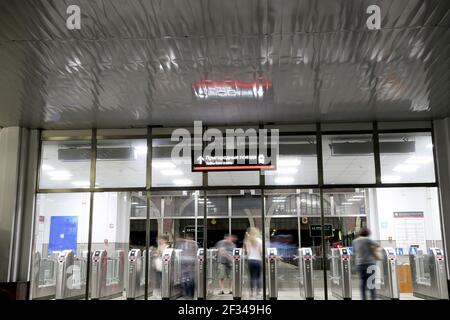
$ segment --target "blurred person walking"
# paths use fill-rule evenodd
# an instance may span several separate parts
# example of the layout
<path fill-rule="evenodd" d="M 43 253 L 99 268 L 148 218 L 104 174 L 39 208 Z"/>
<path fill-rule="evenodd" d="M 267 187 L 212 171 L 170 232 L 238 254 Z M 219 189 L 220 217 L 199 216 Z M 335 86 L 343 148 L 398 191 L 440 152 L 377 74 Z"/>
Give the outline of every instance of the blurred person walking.
<path fill-rule="evenodd" d="M 366 294 L 367 289 L 370 293 L 372 301 L 376 299 L 375 277 L 376 267 L 376 260 L 380 259 L 377 252 L 380 247 L 377 243 L 370 238 L 370 230 L 364 226 L 360 231 L 358 238 L 355 239 L 352 244 L 355 257 L 355 263 L 359 272 L 360 280 L 360 288 L 363 301 L 367 299 Z"/>
<path fill-rule="evenodd" d="M 258 297 L 261 293 L 261 280 L 262 258 L 262 240 L 260 230 L 254 227 L 250 227 L 247 231 L 245 236 L 243 248 L 245 253 L 246 253 L 248 266 L 250 277 L 250 290 L 251 288 L 250 296 L 257 295 Z"/>

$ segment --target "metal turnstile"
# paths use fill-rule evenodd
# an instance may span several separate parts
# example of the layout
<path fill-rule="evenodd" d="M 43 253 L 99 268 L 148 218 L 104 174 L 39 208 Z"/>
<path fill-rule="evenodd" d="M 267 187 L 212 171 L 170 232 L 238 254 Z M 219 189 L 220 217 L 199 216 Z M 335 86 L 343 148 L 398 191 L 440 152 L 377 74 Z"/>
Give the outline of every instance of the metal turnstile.
<path fill-rule="evenodd" d="M 430 248 L 430 273 L 432 281 L 432 286 L 436 295 L 440 299 L 449 299 L 448 292 L 446 270 L 445 261 L 445 257 L 443 251 L 439 248 Z"/>
<path fill-rule="evenodd" d="M 74 299 L 83 297 L 85 295 L 86 277 L 86 257 L 78 258 L 74 256 L 74 252 L 70 250 L 65 250 L 60 252 L 58 257 L 57 264 L 56 286 L 55 299 Z"/>
<path fill-rule="evenodd" d="M 386 299 L 398 300 L 400 298 L 400 294 L 398 281 L 397 274 L 397 259 L 395 249 L 387 247 L 389 248 L 383 248 L 383 259 L 378 262 L 379 271 L 378 278 L 378 282 L 379 286 L 377 291 L 377 295 L 379 298 Z"/>
<path fill-rule="evenodd" d="M 313 272 L 313 257 L 311 248 L 298 248 L 299 255 L 300 287 L 301 294 L 305 297 L 306 300 L 313 300 L 314 298 Z"/>
<path fill-rule="evenodd" d="M 97 250 L 93 252 L 91 263 L 91 299 L 99 299 L 102 295 L 102 291 L 106 286 L 107 261 L 107 252 L 104 250 Z"/>
<path fill-rule="evenodd" d="M 128 258 L 128 279 L 126 291 L 127 299 L 135 299 L 142 295 L 140 291 L 142 274 L 142 257 L 140 249 L 133 249 L 129 251 Z"/>
<path fill-rule="evenodd" d="M 350 254 L 347 248 L 331 248 L 331 287 L 333 296 L 339 299 L 350 300 L 352 297 L 351 270 L 350 263 Z"/>
<path fill-rule="evenodd" d="M 55 297 L 56 288 L 57 266 L 57 260 L 59 253 L 53 253 L 50 257 L 46 258 L 41 258 L 40 252 L 35 252 L 33 259 L 33 266 L 31 294 L 31 299 L 51 299 Z"/>
<path fill-rule="evenodd" d="M 162 300 L 177 299 L 181 294 L 181 272 L 182 274 L 181 265 L 181 249 L 168 248 L 164 250 L 162 257 L 162 272 L 161 295 Z"/>
<path fill-rule="evenodd" d="M 243 252 L 242 248 L 235 248 L 234 250 L 233 248 L 232 280 L 232 287 L 233 299 L 236 300 L 241 300 L 242 298 L 242 293 L 243 271 Z"/>
<path fill-rule="evenodd" d="M 197 298 L 198 300 L 202 300 L 206 298 L 205 295 L 204 288 L 205 280 L 204 282 L 205 276 L 205 268 L 204 261 L 205 257 L 203 248 L 197 250 L 196 269 L 196 276 L 197 290 L 196 288 L 197 294 Z"/>
<path fill-rule="evenodd" d="M 278 284 L 277 271 L 278 267 L 277 250 L 276 248 L 268 248 L 267 251 L 267 259 L 268 271 L 267 275 L 268 279 L 268 295 L 269 299 L 274 300 L 278 299 Z"/>
<path fill-rule="evenodd" d="M 410 263 L 412 271 L 413 285 L 413 294 L 414 296 L 426 299 L 448 299 L 447 280 L 445 262 L 445 257 L 441 248 L 430 248 L 427 255 L 421 249 L 410 251 Z"/>

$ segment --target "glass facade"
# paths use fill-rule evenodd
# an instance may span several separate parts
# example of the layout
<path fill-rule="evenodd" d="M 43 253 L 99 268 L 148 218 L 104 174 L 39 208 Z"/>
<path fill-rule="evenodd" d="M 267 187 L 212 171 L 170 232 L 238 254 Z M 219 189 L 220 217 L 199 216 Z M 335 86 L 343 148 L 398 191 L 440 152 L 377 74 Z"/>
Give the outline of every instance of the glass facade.
<path fill-rule="evenodd" d="M 192 171 L 190 151 L 174 161 L 171 155 L 175 144 L 168 135 L 154 135 L 149 128 L 148 136 L 114 135 L 86 139 L 42 136 L 34 237 L 32 297 L 64 299 L 76 297 L 95 299 L 166 299 L 161 259 L 167 248 L 171 250 L 175 275 L 170 281 L 171 298 L 197 299 L 205 293 L 207 299 L 232 299 L 231 248 L 241 249 L 243 254 L 242 299 L 270 299 L 273 289 L 270 284 L 271 250 L 277 249 L 277 299 L 308 299 L 305 289 L 305 257 L 311 257 L 311 275 L 314 299 L 338 299 L 342 276 L 336 269 L 337 258 L 336 253 L 339 248 L 352 249 L 352 243 L 362 228 L 367 227 L 372 231 L 372 238 L 384 248 L 392 248 L 396 251 L 398 280 L 410 282 L 402 284 L 401 299 L 415 298 L 412 289 L 403 289 L 418 281 L 420 269 L 415 266 L 428 261 L 410 254 L 412 250 L 426 256 L 433 247 L 443 249 L 438 187 L 435 177 L 432 133 L 420 127 L 417 131 L 381 130 L 370 132 L 365 127 L 360 131 L 329 131 L 281 132 L 276 170 L 263 174 L 253 171 L 201 173 Z M 53 289 L 58 281 L 58 259 L 63 254 L 70 258 L 71 268 L 64 280 L 71 285 L 63 293 Z M 198 252 L 206 247 L 206 274 L 203 282 L 198 279 Z M 360 299 L 356 266 L 352 265 L 352 299 Z M 132 263 L 140 271 L 130 278 L 129 273 Z"/>

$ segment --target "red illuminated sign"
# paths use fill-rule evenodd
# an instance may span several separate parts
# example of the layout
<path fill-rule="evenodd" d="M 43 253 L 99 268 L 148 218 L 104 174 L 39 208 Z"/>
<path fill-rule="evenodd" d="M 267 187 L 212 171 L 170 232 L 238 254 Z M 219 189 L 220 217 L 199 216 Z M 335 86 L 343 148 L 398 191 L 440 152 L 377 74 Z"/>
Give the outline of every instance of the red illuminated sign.
<path fill-rule="evenodd" d="M 195 97 L 199 99 L 211 99 L 234 98 L 241 98 L 262 99 L 269 91 L 272 87 L 272 82 L 268 81 L 263 81 L 245 82 L 233 80 L 221 81 L 203 80 L 193 84 L 192 87 Z"/>

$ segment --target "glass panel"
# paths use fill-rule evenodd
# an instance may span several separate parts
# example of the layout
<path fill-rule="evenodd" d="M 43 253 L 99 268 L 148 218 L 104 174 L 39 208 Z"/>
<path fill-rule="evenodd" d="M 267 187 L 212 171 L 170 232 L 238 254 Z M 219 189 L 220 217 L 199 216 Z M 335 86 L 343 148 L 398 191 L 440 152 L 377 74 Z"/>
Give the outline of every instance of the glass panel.
<path fill-rule="evenodd" d="M 99 299 L 126 298 L 125 285 L 125 275 L 129 275 L 126 269 L 129 248 L 130 228 L 131 194 L 128 192 L 109 192 L 105 193 L 95 193 L 94 198 L 92 236 L 92 247 L 91 276 L 90 297 L 93 299 Z M 137 273 L 142 274 L 145 270 L 142 263 Z"/>
<path fill-rule="evenodd" d="M 328 281 L 328 298 L 332 300 L 348 298 L 346 295 L 346 285 L 348 282 L 350 298 L 358 300 L 360 297 L 358 277 L 358 273 L 353 256 L 350 256 L 348 270 L 351 270 L 348 274 L 349 280 L 346 280 L 346 273 L 342 271 L 343 267 L 344 259 L 346 255 L 339 251 L 339 248 L 344 248 L 351 253 L 352 242 L 361 228 L 367 225 L 367 216 L 369 215 L 368 194 L 368 189 L 362 189 L 340 189 L 324 191 L 324 203 L 329 205 L 330 211 L 325 213 L 324 223 L 325 237 L 327 281 Z"/>
<path fill-rule="evenodd" d="M 193 173 L 191 165 L 191 147 L 188 143 L 187 149 L 189 150 L 188 154 L 182 154 L 182 158 L 178 159 L 171 159 L 172 148 L 179 142 L 174 142 L 169 138 L 159 138 L 153 139 L 152 156 L 152 187 L 185 186 L 198 186 L 202 185 L 202 173 Z"/>
<path fill-rule="evenodd" d="M 422 183 L 429 182 L 435 182 L 434 160 L 433 153 L 433 146 L 431 137 L 431 133 L 402 133 L 398 134 L 379 134 L 380 146 L 380 157 L 381 171 L 382 175 L 381 179 L 383 183 L 413 183 L 418 182 Z"/>
<path fill-rule="evenodd" d="M 372 135 L 326 135 L 322 137 L 323 162 L 324 172 L 324 184 L 345 184 L 354 183 L 358 184 L 367 183 L 375 183 L 375 170 L 373 148 Z"/>
<path fill-rule="evenodd" d="M 111 187 L 144 187 L 146 183 L 146 168 L 147 146 L 146 139 L 123 139 L 119 140 L 99 140 L 97 144 L 96 183 L 96 187 L 104 188 Z"/>
<path fill-rule="evenodd" d="M 261 226 L 261 197 L 250 190 L 216 190 L 206 199 L 213 204 L 218 203 L 223 204 L 225 214 L 221 217 L 215 217 L 212 212 L 208 210 L 208 225 L 207 270 L 207 289 L 208 299 L 231 299 L 235 296 L 244 299 L 262 299 L 262 249 Z M 233 264 L 238 265 L 242 272 L 242 276 L 233 277 Z M 236 259 L 235 248 L 240 251 L 240 259 Z"/>
<path fill-rule="evenodd" d="M 278 292 L 278 299 L 284 300 L 309 299 L 324 299 L 323 282 L 323 269 L 321 265 L 321 239 L 310 233 L 311 226 L 320 225 L 320 217 L 314 217 L 317 213 L 311 212 L 312 206 L 301 206 L 304 195 L 319 197 L 318 190 L 308 190 L 293 189 L 289 190 L 266 190 L 266 216 L 265 220 L 266 230 L 266 249 L 268 254 L 275 248 L 277 258 L 275 263 L 269 254 L 266 258 L 267 262 L 266 274 L 267 284 L 267 293 L 269 298 L 276 292 L 272 288 L 276 277 Z M 271 265 L 276 265 L 278 276 L 274 277 L 271 271 L 275 267 Z M 320 216 L 320 201 L 317 201 L 318 209 Z"/>
<path fill-rule="evenodd" d="M 298 185 L 303 184 L 305 185 L 318 183 L 317 168 L 317 157 L 316 140 L 315 136 L 280 136 L 279 151 L 279 157 L 277 161 L 277 168 L 273 171 L 268 170 L 264 172 L 265 176 L 266 185 Z"/>
<path fill-rule="evenodd" d="M 32 299 L 65 299 L 84 298 L 86 282 L 87 253 L 89 225 L 89 209 L 90 197 L 89 193 L 61 193 L 59 194 L 38 194 L 36 204 L 36 215 L 34 247 L 33 251 L 32 284 L 31 295 Z M 66 273 L 58 272 L 58 270 L 66 270 Z"/>
<path fill-rule="evenodd" d="M 213 186 L 242 186 L 259 185 L 259 175 L 260 175 L 259 171 L 240 171 L 236 172 L 208 172 L 208 185 Z"/>
<path fill-rule="evenodd" d="M 439 279 L 447 279 L 445 267 L 439 271 L 438 251 L 444 256 L 437 188 L 416 187 L 406 188 L 349 189 L 326 191 L 324 201 L 330 203 L 331 210 L 324 222 L 332 225 L 333 235 L 327 238 L 329 295 L 331 299 L 341 298 L 345 281 L 341 266 L 342 258 L 339 254 L 339 248 L 347 248 L 349 253 L 351 274 L 350 283 L 352 300 L 365 298 L 360 290 L 360 275 L 374 274 L 370 283 L 374 285 L 377 299 L 392 299 L 394 294 L 399 299 L 438 299 L 446 289 L 446 280 L 442 286 Z M 363 227 L 367 227 L 370 232 L 368 236 L 381 247 L 375 254 L 364 234 Z M 370 298 L 370 290 L 366 290 L 366 297 Z M 362 240 L 354 241 L 362 234 Z M 439 291 L 444 285 L 445 290 Z"/>
<path fill-rule="evenodd" d="M 42 141 L 41 161 L 39 175 L 39 188 L 44 189 L 69 188 L 89 188 L 90 174 L 91 144 L 90 140 L 80 140 L 78 141 Z"/>

